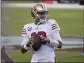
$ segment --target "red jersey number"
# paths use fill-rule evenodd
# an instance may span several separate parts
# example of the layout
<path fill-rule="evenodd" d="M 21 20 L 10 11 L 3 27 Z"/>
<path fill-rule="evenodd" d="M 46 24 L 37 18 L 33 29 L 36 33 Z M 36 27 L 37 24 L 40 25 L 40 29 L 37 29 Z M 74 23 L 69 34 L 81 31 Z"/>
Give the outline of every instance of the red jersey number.
<path fill-rule="evenodd" d="M 41 36 L 46 37 L 46 33 L 43 31 L 39 31 L 37 34 Z M 31 32 L 31 37 L 33 37 L 36 33 L 37 32 L 33 32 L 32 34 Z"/>

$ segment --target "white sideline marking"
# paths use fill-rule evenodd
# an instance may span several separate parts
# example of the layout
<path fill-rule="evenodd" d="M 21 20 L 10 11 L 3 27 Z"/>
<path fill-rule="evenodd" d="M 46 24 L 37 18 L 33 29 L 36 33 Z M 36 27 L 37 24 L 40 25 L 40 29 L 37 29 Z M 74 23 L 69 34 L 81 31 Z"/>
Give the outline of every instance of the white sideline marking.
<path fill-rule="evenodd" d="M 63 44 L 67 45 L 65 44 L 70 44 L 72 46 L 67 46 L 69 45 L 65 46 L 63 45 L 63 49 L 68 48 L 79 48 L 83 47 L 83 38 L 62 38 L 63 40 Z M 21 36 L 8 36 L 6 37 L 5 35 L 4 39 L 7 41 L 5 41 L 6 45 L 21 45 Z M 74 45 L 75 45 L 75 46 L 74 47 Z"/>

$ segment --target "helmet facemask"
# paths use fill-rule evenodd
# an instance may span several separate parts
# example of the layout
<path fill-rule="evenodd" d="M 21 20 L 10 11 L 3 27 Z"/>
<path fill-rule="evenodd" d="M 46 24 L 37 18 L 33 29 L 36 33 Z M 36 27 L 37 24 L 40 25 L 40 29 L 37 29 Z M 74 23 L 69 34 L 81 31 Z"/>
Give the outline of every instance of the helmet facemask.
<path fill-rule="evenodd" d="M 40 11 L 42 12 L 37 12 L 38 17 L 35 17 L 40 21 L 46 21 L 48 17 L 48 12 L 46 11 Z"/>

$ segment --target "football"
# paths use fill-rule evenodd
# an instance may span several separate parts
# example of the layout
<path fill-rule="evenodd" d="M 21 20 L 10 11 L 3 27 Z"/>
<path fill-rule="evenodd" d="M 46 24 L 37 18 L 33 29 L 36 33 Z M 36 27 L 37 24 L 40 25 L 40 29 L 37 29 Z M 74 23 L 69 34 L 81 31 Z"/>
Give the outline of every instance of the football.
<path fill-rule="evenodd" d="M 40 49 L 41 45 L 41 39 L 39 35 L 37 34 L 33 37 L 33 41 L 31 42 L 33 42 L 32 47 L 34 51 L 38 51 Z"/>

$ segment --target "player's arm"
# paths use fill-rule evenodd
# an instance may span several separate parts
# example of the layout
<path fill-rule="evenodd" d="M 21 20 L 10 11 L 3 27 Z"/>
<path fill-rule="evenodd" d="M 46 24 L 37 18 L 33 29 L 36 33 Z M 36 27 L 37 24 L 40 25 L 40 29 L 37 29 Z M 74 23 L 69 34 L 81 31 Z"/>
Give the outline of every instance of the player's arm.
<path fill-rule="evenodd" d="M 59 34 L 60 30 L 60 29 L 58 25 L 54 20 L 51 24 L 52 28 L 52 33 L 53 31 L 52 38 L 40 37 L 45 41 L 43 42 L 47 42 L 49 46 L 53 47 L 62 48 L 62 40 L 60 36 L 60 32 Z"/>
<path fill-rule="evenodd" d="M 52 25 L 52 29 L 53 35 L 52 34 L 53 38 L 54 39 L 50 39 L 50 45 L 54 47 L 61 48 L 62 48 L 62 40 L 60 36 L 60 32 L 59 34 L 60 30 L 60 28 L 58 24 L 57 25 L 56 21 L 53 21 Z"/>
<path fill-rule="evenodd" d="M 28 41 L 28 37 L 25 37 L 24 40 L 26 41 L 22 41 L 26 43 L 22 45 L 21 46 L 21 52 L 24 53 L 26 53 L 29 49 L 30 51 L 30 45 L 32 41 L 31 37 Z"/>
<path fill-rule="evenodd" d="M 53 34 L 53 40 L 51 39 L 53 42 L 52 43 L 56 44 L 54 46 L 58 48 L 62 48 L 62 39 L 61 39 L 59 31 L 57 30 L 58 31 L 54 31 Z"/>
<path fill-rule="evenodd" d="M 59 31 L 55 31 L 54 33 L 53 31 L 53 39 L 49 38 L 49 39 L 45 37 L 41 37 L 44 41 L 45 42 L 51 47 L 63 48 L 62 47 L 62 40 L 60 36 Z"/>
<path fill-rule="evenodd" d="M 23 44 L 21 47 L 21 53 L 26 53 L 28 50 L 25 49 Z"/>
<path fill-rule="evenodd" d="M 27 50 L 29 46 L 24 45 L 22 46 L 21 47 L 21 52 L 24 53 L 25 53 L 29 50 Z"/>
<path fill-rule="evenodd" d="M 30 45 L 29 38 L 27 32 L 25 25 L 22 31 L 22 38 L 21 49 L 21 53 L 25 53 L 30 49 Z"/>

